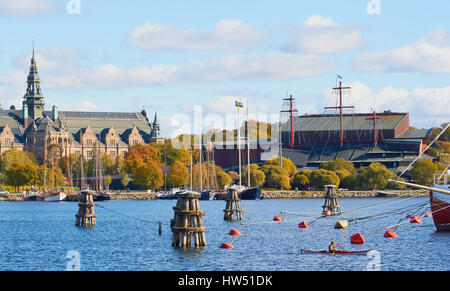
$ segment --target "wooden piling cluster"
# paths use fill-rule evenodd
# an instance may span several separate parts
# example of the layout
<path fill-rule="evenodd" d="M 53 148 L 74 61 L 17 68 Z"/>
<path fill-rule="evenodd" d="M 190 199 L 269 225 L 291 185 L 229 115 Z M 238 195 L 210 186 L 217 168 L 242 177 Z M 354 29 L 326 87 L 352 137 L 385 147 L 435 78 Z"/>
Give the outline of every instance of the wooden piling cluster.
<path fill-rule="evenodd" d="M 222 211 L 224 211 L 224 220 L 229 221 L 233 221 L 234 219 L 235 213 L 236 215 L 236 220 L 242 220 L 243 210 L 244 209 L 240 207 L 240 200 L 237 189 L 228 189 L 227 191 L 227 195 L 225 199 L 226 201 L 226 208 Z"/>
<path fill-rule="evenodd" d="M 85 227 L 92 227 L 96 225 L 96 220 L 97 214 L 95 214 L 94 207 L 96 205 L 93 201 L 93 195 L 94 195 L 93 191 L 87 190 L 85 190 L 81 192 L 82 196 L 80 202 L 78 203 L 79 207 L 78 213 L 74 216 L 76 216 L 76 226 Z"/>
<path fill-rule="evenodd" d="M 340 206 L 338 202 L 338 198 L 335 185 L 326 185 L 326 192 L 325 199 L 323 207 L 323 212 L 325 212 L 328 210 L 330 211 L 330 215 L 336 215 L 341 214 L 341 211 Z"/>
<path fill-rule="evenodd" d="M 185 191 L 177 193 L 177 203 L 175 207 L 173 207 L 174 211 L 174 219 L 171 220 L 171 229 L 173 233 L 173 238 L 172 247 L 191 247 L 192 236 L 194 239 L 194 244 L 196 248 L 202 247 L 206 246 L 206 241 L 205 232 L 207 228 L 203 226 L 203 217 L 206 211 L 200 210 L 199 203 L 200 193 L 188 191 Z"/>

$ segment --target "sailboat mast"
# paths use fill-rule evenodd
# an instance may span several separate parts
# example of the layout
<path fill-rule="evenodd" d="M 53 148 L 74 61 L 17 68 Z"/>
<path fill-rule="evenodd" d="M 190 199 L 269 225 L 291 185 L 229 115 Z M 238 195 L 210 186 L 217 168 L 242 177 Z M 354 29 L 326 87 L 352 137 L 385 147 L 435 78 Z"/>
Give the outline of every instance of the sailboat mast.
<path fill-rule="evenodd" d="M 240 144 L 241 140 L 240 133 L 240 109 L 239 105 L 237 108 L 238 112 L 238 124 L 237 128 L 238 132 L 238 152 L 239 172 L 239 189 L 240 189 L 242 184 L 241 171 L 241 151 Z"/>
<path fill-rule="evenodd" d="M 46 191 L 46 180 L 47 176 L 46 172 L 47 172 L 46 166 L 47 160 L 47 135 L 45 135 L 44 148 L 44 173 L 43 190 L 44 194 Z"/>
<path fill-rule="evenodd" d="M 190 189 L 192 192 L 193 180 L 193 158 L 192 151 L 192 147 L 191 145 L 190 156 Z"/>
<path fill-rule="evenodd" d="M 250 171 L 250 136 L 249 117 L 249 106 L 248 97 L 247 99 L 247 109 L 246 107 L 247 113 L 247 164 L 248 170 L 247 168 L 248 184 L 248 188 L 252 187 L 251 186 Z"/>
<path fill-rule="evenodd" d="M 200 137 L 199 156 L 199 168 L 200 184 L 200 191 L 201 193 L 203 189 L 202 180 L 202 136 L 200 133 Z"/>

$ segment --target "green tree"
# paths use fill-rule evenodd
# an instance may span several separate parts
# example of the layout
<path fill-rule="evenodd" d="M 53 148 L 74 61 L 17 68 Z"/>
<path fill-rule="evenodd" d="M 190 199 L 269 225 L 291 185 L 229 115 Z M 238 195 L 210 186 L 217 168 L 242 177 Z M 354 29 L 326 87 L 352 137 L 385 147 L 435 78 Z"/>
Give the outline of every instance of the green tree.
<path fill-rule="evenodd" d="M 260 170 L 259 166 L 255 164 L 251 164 L 250 167 L 250 179 L 251 187 L 261 187 L 264 183 L 266 178 L 264 172 Z M 243 175 L 242 179 L 244 183 L 248 183 L 248 167 L 244 167 L 243 170 Z"/>
<path fill-rule="evenodd" d="M 412 180 L 416 183 L 424 185 L 430 185 L 433 183 L 434 179 L 434 174 L 438 174 L 438 165 L 432 161 L 430 160 L 418 160 L 413 166 L 410 171 L 410 176 Z"/>
<path fill-rule="evenodd" d="M 110 175 L 106 175 L 105 178 L 105 183 L 106 187 L 110 187 L 109 186 L 112 182 L 112 177 Z"/>
<path fill-rule="evenodd" d="M 219 189 L 224 189 L 224 187 L 231 184 L 232 182 L 232 180 L 230 176 L 226 173 L 222 171 L 220 171 L 216 173 L 217 179 L 217 181 Z"/>
<path fill-rule="evenodd" d="M 261 168 L 261 171 L 263 171 L 265 175 L 266 179 L 266 185 L 271 188 L 280 189 L 291 189 L 290 180 L 289 175 L 286 169 L 281 167 L 277 165 L 278 166 L 268 164 L 264 164 Z"/>
<path fill-rule="evenodd" d="M 39 171 L 39 167 L 34 164 L 30 164 L 26 165 L 20 162 L 12 162 L 9 166 L 5 173 L 5 182 L 7 185 L 14 186 L 18 192 L 20 186 L 30 185 L 32 182 L 36 182 L 38 178 Z"/>
<path fill-rule="evenodd" d="M 372 163 L 367 167 L 361 167 L 358 171 L 358 183 L 360 188 L 365 189 L 385 189 L 388 184 L 388 179 L 393 179 L 395 176 L 395 174 L 387 169 L 386 166 L 380 163 Z"/>
<path fill-rule="evenodd" d="M 290 177 L 294 176 L 297 172 L 297 169 L 295 165 L 290 159 L 282 157 L 282 168 L 285 169 Z M 277 156 L 270 160 L 266 161 L 264 165 L 279 166 L 280 164 L 280 157 Z"/>
<path fill-rule="evenodd" d="M 291 182 L 291 186 L 294 187 L 301 189 L 306 189 L 310 182 L 308 178 L 305 174 L 301 173 L 296 173 L 298 174 L 295 174 Z"/>
<path fill-rule="evenodd" d="M 231 178 L 233 183 L 236 183 L 237 182 L 239 178 L 239 174 L 237 172 L 233 171 L 228 171 L 227 173 Z"/>
<path fill-rule="evenodd" d="M 341 170 L 345 170 L 349 172 L 352 175 L 356 175 L 357 171 L 353 163 L 342 158 L 338 158 L 338 159 L 320 164 L 320 168 L 333 171 Z"/>
<path fill-rule="evenodd" d="M 122 178 L 121 181 L 122 186 L 125 188 L 128 186 L 129 182 L 130 182 L 129 177 L 126 173 Z"/>
<path fill-rule="evenodd" d="M 334 185 L 339 188 L 340 181 L 339 176 L 333 171 L 328 170 L 324 169 L 317 169 L 319 170 L 314 170 L 311 174 L 309 179 L 312 187 L 314 187 L 317 189 L 323 189 L 325 185 Z"/>

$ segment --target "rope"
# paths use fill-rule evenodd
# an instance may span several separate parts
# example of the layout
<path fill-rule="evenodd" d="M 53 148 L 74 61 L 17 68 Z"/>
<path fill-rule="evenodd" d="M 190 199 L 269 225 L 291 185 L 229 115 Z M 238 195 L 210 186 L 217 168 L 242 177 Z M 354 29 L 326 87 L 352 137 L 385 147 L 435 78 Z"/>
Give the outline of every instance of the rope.
<path fill-rule="evenodd" d="M 110 209 L 106 208 L 105 207 L 98 204 L 96 204 L 96 206 L 111 212 L 128 218 L 137 220 L 148 223 L 159 223 L 159 220 L 158 222 L 154 221 L 151 221 L 135 217 L 118 212 Z"/>

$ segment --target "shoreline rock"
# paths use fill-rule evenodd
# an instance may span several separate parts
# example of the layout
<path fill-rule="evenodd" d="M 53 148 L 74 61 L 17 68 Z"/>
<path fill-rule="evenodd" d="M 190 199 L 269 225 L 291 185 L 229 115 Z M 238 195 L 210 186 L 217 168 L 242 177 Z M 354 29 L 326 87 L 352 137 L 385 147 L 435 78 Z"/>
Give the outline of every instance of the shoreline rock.
<path fill-rule="evenodd" d="M 338 191 L 338 198 L 364 198 L 383 197 L 387 198 L 400 197 L 428 197 L 429 193 L 425 190 L 395 190 L 391 191 Z M 305 199 L 324 198 L 326 193 L 325 191 L 263 191 L 261 195 L 263 199 Z"/>

